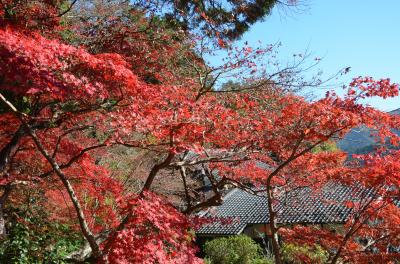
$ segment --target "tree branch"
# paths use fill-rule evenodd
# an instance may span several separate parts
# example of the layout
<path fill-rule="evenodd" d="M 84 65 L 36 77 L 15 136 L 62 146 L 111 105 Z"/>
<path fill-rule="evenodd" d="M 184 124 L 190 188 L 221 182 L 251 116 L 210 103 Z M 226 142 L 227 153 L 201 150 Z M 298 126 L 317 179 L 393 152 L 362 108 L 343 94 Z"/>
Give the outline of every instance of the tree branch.
<path fill-rule="evenodd" d="M 0 93 L 0 99 L 10 108 L 23 124 L 27 132 L 32 138 L 36 145 L 38 149 L 50 164 L 62 182 L 68 193 L 76 211 L 81 229 L 84 236 L 86 238 L 92 249 L 94 257 L 99 257 L 101 254 L 101 252 L 98 244 L 86 221 L 81 205 L 73 187 L 55 160 L 49 154 L 34 131 L 32 129 L 29 124 L 25 121 L 26 115 L 18 111 L 14 105 L 10 102 Z"/>

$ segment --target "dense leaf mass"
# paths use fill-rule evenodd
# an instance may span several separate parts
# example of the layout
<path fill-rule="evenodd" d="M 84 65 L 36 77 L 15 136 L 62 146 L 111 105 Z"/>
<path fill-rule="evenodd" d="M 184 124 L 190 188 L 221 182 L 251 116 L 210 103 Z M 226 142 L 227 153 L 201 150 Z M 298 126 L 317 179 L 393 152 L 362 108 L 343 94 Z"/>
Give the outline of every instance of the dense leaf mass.
<path fill-rule="evenodd" d="M 19 95 L 29 95 L 44 94 L 58 100 L 65 100 L 69 97 L 75 98 L 77 97 L 90 99 L 95 93 L 99 96 L 95 99 L 103 99 L 119 92 L 122 86 L 126 92 L 134 93 L 138 85 L 136 76 L 130 71 L 129 66 L 118 54 L 106 54 L 92 55 L 83 49 L 63 44 L 56 40 L 49 40 L 34 32 L 31 37 L 10 28 L 0 31 L 1 45 L 1 64 L 0 73 L 2 77 L 2 87 Z"/>
<path fill-rule="evenodd" d="M 111 263 L 202 263 L 195 255 L 196 249 L 192 248 L 190 242 L 193 238 L 193 233 L 187 232 L 190 225 L 187 218 L 185 217 L 159 197 L 151 193 L 145 193 L 145 198 L 136 197 L 124 202 L 126 204 L 123 210 L 132 215 L 126 223 L 124 230 L 120 232 L 112 242 L 108 259 Z"/>

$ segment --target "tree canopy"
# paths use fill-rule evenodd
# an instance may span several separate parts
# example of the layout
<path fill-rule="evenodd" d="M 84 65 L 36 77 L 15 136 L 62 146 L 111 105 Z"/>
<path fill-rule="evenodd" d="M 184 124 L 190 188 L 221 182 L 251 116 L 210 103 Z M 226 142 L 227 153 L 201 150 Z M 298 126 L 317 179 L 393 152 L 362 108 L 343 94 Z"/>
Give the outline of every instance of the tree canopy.
<path fill-rule="evenodd" d="M 398 96 L 399 86 L 388 79 L 375 79 L 371 77 L 355 77 L 341 96 L 330 90 L 323 98 L 311 101 L 295 93 L 299 88 L 321 84 L 318 77 L 307 82 L 301 74 L 302 58 L 289 66 L 273 68 L 258 62 L 275 57 L 275 46 L 251 48 L 219 45 L 220 49 L 227 51 L 228 57 L 218 66 L 207 65 L 203 54 L 219 47 L 203 45 L 204 38 L 193 38 L 192 34 L 172 27 L 170 10 L 155 10 L 153 17 L 143 8 L 146 3 L 139 5 L 116 1 L 104 6 L 100 2 L 82 3 L 58 1 L 9 1 L 0 3 L 0 232 L 1 240 L 0 253 L 9 259 L 20 258 L 27 263 L 38 262 L 84 261 L 116 263 L 203 263 L 196 255 L 194 230 L 206 221 L 221 221 L 217 219 L 200 219 L 191 213 L 221 204 L 225 187 L 235 186 L 254 193 L 250 186 L 261 188 L 267 197 L 274 259 L 276 263 L 283 263 L 278 235 L 299 250 L 291 257 L 307 262 L 312 251 L 326 252 L 329 263 L 344 261 L 359 263 L 388 262 L 400 258 L 395 248 L 400 246 L 398 197 L 400 188 L 399 150 L 381 148 L 375 153 L 356 156 L 349 164 L 345 153 L 332 147 L 332 142 L 356 127 L 365 126 L 373 131 L 375 140 L 399 145 L 399 138 L 392 130 L 399 127 L 400 118 L 362 104 L 361 99 L 373 97 L 387 98 Z M 276 216 L 279 212 L 278 196 L 296 189 L 312 186 L 316 195 L 330 180 L 368 191 L 361 201 L 339 201 L 353 212 L 338 232 L 314 226 L 296 225 L 281 228 L 276 222 Z M 229 38 L 237 38 L 248 26 L 268 13 L 277 1 L 216 3 L 212 2 L 165 2 L 183 10 L 175 9 L 173 23 L 195 23 L 200 20 L 201 31 L 215 27 Z M 188 171 L 203 168 L 213 193 L 207 197 L 198 191 Z M 239 22 L 230 28 L 229 11 Z"/>

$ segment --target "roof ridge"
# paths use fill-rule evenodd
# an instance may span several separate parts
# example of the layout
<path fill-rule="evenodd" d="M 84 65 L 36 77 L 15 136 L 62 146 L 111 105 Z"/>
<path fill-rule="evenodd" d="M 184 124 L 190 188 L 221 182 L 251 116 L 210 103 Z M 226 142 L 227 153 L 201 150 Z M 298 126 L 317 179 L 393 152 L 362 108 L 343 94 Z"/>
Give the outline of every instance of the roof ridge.
<path fill-rule="evenodd" d="M 236 187 L 234 188 L 228 192 L 225 196 L 222 197 L 222 200 L 224 200 L 228 198 L 238 191 L 242 189 Z"/>

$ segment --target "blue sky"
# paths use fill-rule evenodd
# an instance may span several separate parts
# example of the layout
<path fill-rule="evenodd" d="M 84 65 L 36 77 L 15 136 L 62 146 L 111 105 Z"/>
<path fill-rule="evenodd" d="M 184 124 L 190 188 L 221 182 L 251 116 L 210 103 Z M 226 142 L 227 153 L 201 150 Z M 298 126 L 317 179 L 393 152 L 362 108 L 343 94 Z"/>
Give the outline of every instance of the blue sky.
<path fill-rule="evenodd" d="M 256 24 L 243 36 L 242 41 L 248 41 L 253 46 L 257 46 L 258 39 L 264 44 L 280 42 L 284 45 L 280 49 L 280 58 L 283 62 L 291 58 L 292 54 L 302 52 L 307 48 L 312 54 L 324 58 L 319 66 L 327 76 L 336 72 L 342 68 L 350 66 L 352 71 L 340 81 L 347 83 L 353 76 L 368 75 L 378 79 L 389 77 L 393 81 L 400 82 L 400 0 L 385 0 L 381 1 L 363 0 L 301 0 L 306 6 L 297 11 L 284 10 L 275 8 L 272 14 L 263 21 Z M 385 111 L 400 108 L 400 98 L 386 100 L 374 100 L 367 102 L 373 106 Z"/>

